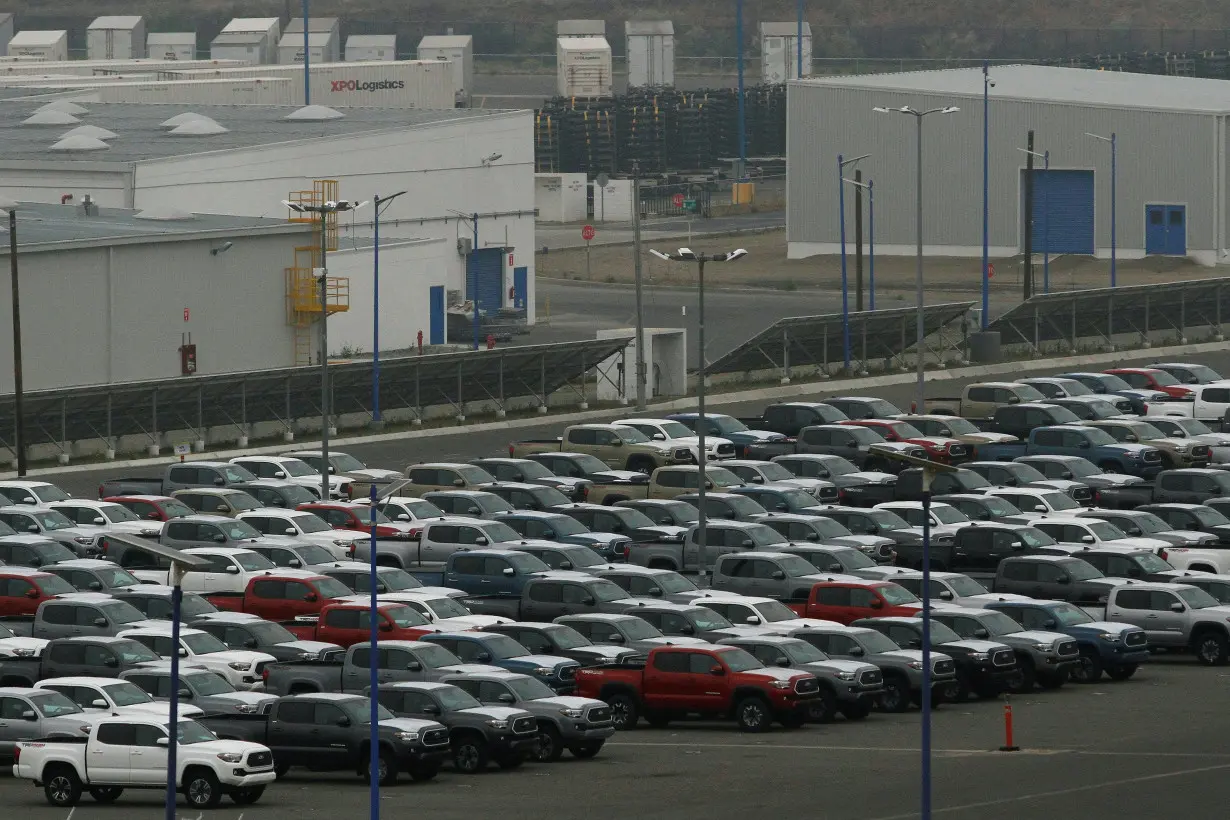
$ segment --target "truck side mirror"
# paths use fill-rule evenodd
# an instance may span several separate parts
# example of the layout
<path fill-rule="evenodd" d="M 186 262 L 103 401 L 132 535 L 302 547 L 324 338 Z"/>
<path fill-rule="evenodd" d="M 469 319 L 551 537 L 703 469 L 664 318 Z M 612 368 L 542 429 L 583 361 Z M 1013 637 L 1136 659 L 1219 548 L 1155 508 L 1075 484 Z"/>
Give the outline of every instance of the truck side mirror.
<path fill-rule="evenodd" d="M 342 716 L 335 721 L 335 725 L 343 728 L 351 726 L 351 719 L 346 716 Z"/>
<path fill-rule="evenodd" d="M 820 538 L 819 534 L 815 532 L 809 532 L 806 536 L 805 540 L 813 542 L 819 542 Z"/>
<path fill-rule="evenodd" d="M 878 599 L 873 599 L 870 603 L 870 608 L 874 609 L 878 609 L 883 608 L 883 600 L 876 598 Z"/>
<path fill-rule="evenodd" d="M 106 525 L 106 519 L 100 516 L 93 519 L 92 523 L 95 525 Z"/>
<path fill-rule="evenodd" d="M 828 565 L 827 571 L 836 573 L 840 573 L 843 568 L 840 563 L 833 563 Z"/>
<path fill-rule="evenodd" d="M 1025 547 L 1024 543 L 1020 541 L 1015 541 L 1011 543 L 1011 548 L 1014 550 L 1023 550 Z"/>
<path fill-rule="evenodd" d="M 499 703 L 510 704 L 515 703 L 515 698 L 511 693 L 505 692 L 498 695 L 497 700 Z"/>
<path fill-rule="evenodd" d="M 1016 396 L 1010 396 L 1008 400 L 1008 404 L 1020 404 L 1020 398 Z"/>
<path fill-rule="evenodd" d="M 168 747 L 170 743 L 169 737 L 164 736 L 156 738 L 155 742 L 157 746 Z"/>
<path fill-rule="evenodd" d="M 452 481 L 453 486 L 458 487 L 465 487 L 465 481 L 461 478 L 457 478 Z"/>
<path fill-rule="evenodd" d="M 648 590 L 648 594 L 652 597 L 660 597 L 664 594 L 660 587 L 653 587 Z"/>
<path fill-rule="evenodd" d="M 1043 513 L 1047 512 L 1046 506 L 1042 504 L 1038 504 L 1033 507 L 1035 512 Z"/>
<path fill-rule="evenodd" d="M 1078 444 L 1078 449 L 1089 449 L 1091 445 L 1088 440 L 1081 440 Z"/>
<path fill-rule="evenodd" d="M 178 651 L 178 655 L 181 657 L 188 657 L 188 650 L 182 646 Z"/>
<path fill-rule="evenodd" d="M 746 623 L 753 626 L 758 625 L 761 623 L 760 617 L 755 615 L 749 615 L 745 620 Z"/>
<path fill-rule="evenodd" d="M 100 698 L 93 700 L 90 704 L 92 708 L 103 709 L 108 708 L 108 704 L 106 700 Z"/>
<path fill-rule="evenodd" d="M 481 546 L 487 546 L 489 543 L 488 539 L 484 536 L 480 536 L 475 541 L 476 545 Z"/>
<path fill-rule="evenodd" d="M 37 716 L 34 710 L 28 709 L 23 711 L 21 716 L 23 720 L 30 721 L 36 720 Z"/>
<path fill-rule="evenodd" d="M 1186 609 L 1183 603 L 1176 602 L 1172 603 L 1170 608 L 1172 612 L 1179 613 L 1183 613 Z"/>
<path fill-rule="evenodd" d="M 410 516 L 406 513 L 401 513 L 397 515 L 395 520 L 400 521 L 409 521 L 411 520 Z"/>
<path fill-rule="evenodd" d="M 481 663 L 486 663 L 490 662 L 491 658 L 490 653 L 484 651 L 477 654 L 475 659 Z"/>
<path fill-rule="evenodd" d="M 145 517 L 148 520 L 160 520 L 160 515 L 157 511 L 148 513 Z"/>
<path fill-rule="evenodd" d="M 681 634 L 687 635 L 691 635 L 695 633 L 694 627 L 690 624 L 684 624 L 679 630 Z"/>
<path fill-rule="evenodd" d="M 178 697 L 183 700 L 188 700 L 193 698 L 193 694 L 190 689 L 180 689 L 178 693 Z"/>
<path fill-rule="evenodd" d="M 755 545 L 753 539 L 746 539 L 742 542 L 741 546 L 746 549 L 752 549 Z"/>
<path fill-rule="evenodd" d="M 1124 441 L 1129 442 L 1136 442 L 1139 440 L 1137 436 L 1133 434 L 1129 434 L 1125 436 Z"/>
<path fill-rule="evenodd" d="M 574 567 L 571 562 L 566 560 L 560 562 L 559 569 L 562 570 L 570 570 Z"/>
<path fill-rule="evenodd" d="M 595 598 L 591 596 L 587 596 L 582 599 L 581 603 L 586 606 L 593 606 L 596 602 Z"/>
<path fill-rule="evenodd" d="M 511 567 L 505 567 L 502 571 L 503 576 L 511 577 L 515 575 L 515 569 Z"/>
<path fill-rule="evenodd" d="M 33 524 L 26 528 L 28 532 L 35 533 L 37 534 L 39 532 L 39 528 L 37 524 Z"/>
<path fill-rule="evenodd" d="M 422 711 L 423 714 L 434 715 L 440 714 L 440 707 L 434 704 L 428 704 L 423 706 Z"/>
<path fill-rule="evenodd" d="M 784 572 L 785 571 L 777 570 L 772 573 L 772 578 L 775 580 L 784 580 L 786 576 Z"/>
<path fill-rule="evenodd" d="M 302 568 L 302 563 L 298 558 L 293 558 L 288 561 L 288 566 L 292 568 Z"/>
<path fill-rule="evenodd" d="M 278 470 L 274 472 L 273 477 L 279 479 L 283 479 L 286 477 L 286 473 L 282 470 Z"/>
<path fill-rule="evenodd" d="M 1095 538 L 1091 535 L 1087 534 L 1081 537 L 1081 542 L 1086 544 L 1090 544 L 1095 543 Z"/>
<path fill-rule="evenodd" d="M 1058 578 L 1058 583 L 1063 585 L 1067 585 L 1071 583 L 1071 578 L 1066 575 Z"/>
<path fill-rule="evenodd" d="M 393 631 L 394 627 L 392 623 L 386 622 L 382 622 L 379 626 L 379 630 L 388 632 Z"/>
<path fill-rule="evenodd" d="M 621 644 L 625 642 L 624 636 L 619 633 L 614 633 L 609 635 L 607 641 L 608 643 L 617 644 Z"/>
<path fill-rule="evenodd" d="M 102 590 L 102 586 L 101 582 L 97 581 L 93 581 L 89 582 L 88 587 L 91 591 L 98 591 Z"/>
<path fill-rule="evenodd" d="M 782 655 L 775 658 L 775 665 L 779 667 L 786 668 L 791 666 L 791 662 L 787 656 Z"/>
<path fill-rule="evenodd" d="M 666 437 L 663 433 L 658 432 L 651 435 L 651 440 L 656 441 L 665 441 Z"/>
<path fill-rule="evenodd" d="M 416 660 L 410 660 L 406 665 L 405 670 L 413 672 L 421 671 L 422 667 L 421 663 Z"/>
<path fill-rule="evenodd" d="M 97 627 L 107 627 L 108 623 L 107 619 L 103 617 L 96 617 L 93 621 L 93 625 Z"/>
<path fill-rule="evenodd" d="M 212 483 L 216 486 L 225 486 L 225 479 L 221 477 L 215 477 Z"/>
<path fill-rule="evenodd" d="M 213 536 L 212 540 L 217 543 L 226 543 L 226 537 L 223 533 L 219 533 Z M 228 571 L 232 571 L 238 572 L 238 568 L 233 565 L 227 569 Z"/>
<path fill-rule="evenodd" d="M 989 631 L 984 628 L 979 628 L 974 631 L 973 635 L 975 638 L 982 639 L 989 637 Z"/>
<path fill-rule="evenodd" d="M 714 676 L 724 676 L 726 672 L 725 668 L 720 664 L 714 664 L 710 669 L 710 674 Z"/>
<path fill-rule="evenodd" d="M 954 596 L 952 592 L 948 590 L 942 590 L 939 596 L 940 600 L 952 601 Z"/>
<path fill-rule="evenodd" d="M 1049 618 L 1043 621 L 1043 627 L 1048 629 L 1053 628 L 1058 624 L 1054 618 Z"/>
<path fill-rule="evenodd" d="M 713 482 L 710 480 L 706 480 L 705 485 L 706 490 L 711 490 L 715 487 L 714 486 Z"/>
<path fill-rule="evenodd" d="M 319 596 L 313 592 L 309 592 L 302 598 L 306 602 L 313 603 L 319 601 Z"/>
<path fill-rule="evenodd" d="M 249 649 L 253 649 L 257 648 L 258 644 L 257 639 L 250 637 L 245 639 L 242 643 L 245 648 Z"/>

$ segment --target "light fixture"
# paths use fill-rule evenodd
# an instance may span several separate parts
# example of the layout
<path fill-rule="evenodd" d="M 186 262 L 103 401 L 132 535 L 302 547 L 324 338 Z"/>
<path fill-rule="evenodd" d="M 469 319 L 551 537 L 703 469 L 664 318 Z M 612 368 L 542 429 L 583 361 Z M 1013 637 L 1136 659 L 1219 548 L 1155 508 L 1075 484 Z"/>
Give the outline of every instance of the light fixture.
<path fill-rule="evenodd" d="M 215 257 L 227 252 L 232 248 L 234 244 L 233 241 L 228 241 L 218 247 L 210 249 L 210 254 Z"/>
<path fill-rule="evenodd" d="M 480 161 L 484 167 L 490 167 L 492 163 L 502 158 L 502 153 L 492 153 Z"/>

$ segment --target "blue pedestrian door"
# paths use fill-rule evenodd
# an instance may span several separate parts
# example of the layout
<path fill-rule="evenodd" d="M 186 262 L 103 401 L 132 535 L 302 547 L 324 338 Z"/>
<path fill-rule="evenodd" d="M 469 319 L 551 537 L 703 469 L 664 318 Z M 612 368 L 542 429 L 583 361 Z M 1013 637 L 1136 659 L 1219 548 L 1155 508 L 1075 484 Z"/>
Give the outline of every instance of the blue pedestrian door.
<path fill-rule="evenodd" d="M 1095 247 L 1094 230 L 1094 175 L 1092 171 L 1063 170 L 1034 170 L 1032 252 L 1037 253 L 1092 255 Z M 1025 171 L 1021 171 L 1022 214 L 1024 209 Z"/>
<path fill-rule="evenodd" d="M 526 309 L 527 305 L 528 289 L 528 267 L 516 267 L 513 272 L 514 294 L 514 307 L 521 310 Z"/>
<path fill-rule="evenodd" d="M 1148 204 L 1146 208 L 1146 255 L 1172 255 L 1181 256 L 1186 255 L 1186 222 L 1185 205 L 1170 205 Z"/>
<path fill-rule="evenodd" d="M 434 345 L 444 344 L 445 338 L 445 286 L 431 286 L 429 292 L 429 307 L 430 315 L 429 344 Z"/>
<path fill-rule="evenodd" d="M 502 248 L 476 249 L 470 256 L 467 274 L 467 299 L 476 299 L 479 308 L 493 317 L 503 305 L 503 266 L 504 252 Z"/>

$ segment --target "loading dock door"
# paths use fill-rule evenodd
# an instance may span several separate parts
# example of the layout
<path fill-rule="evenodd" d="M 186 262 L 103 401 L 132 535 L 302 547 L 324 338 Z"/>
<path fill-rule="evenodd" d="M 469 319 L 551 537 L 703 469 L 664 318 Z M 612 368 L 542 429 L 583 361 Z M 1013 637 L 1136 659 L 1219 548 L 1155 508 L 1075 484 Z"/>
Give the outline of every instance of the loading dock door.
<path fill-rule="evenodd" d="M 1060 170 L 1034 170 L 1032 251 L 1039 254 L 1048 249 L 1051 254 L 1069 254 L 1090 255 L 1094 254 L 1094 173 L 1090 171 Z M 1024 208 L 1025 172 L 1021 173 L 1022 213 Z"/>
<path fill-rule="evenodd" d="M 477 250 L 470 255 L 467 273 L 467 299 L 476 299 L 479 307 L 493 317 L 503 305 L 503 264 L 504 252 L 502 248 L 486 248 Z"/>

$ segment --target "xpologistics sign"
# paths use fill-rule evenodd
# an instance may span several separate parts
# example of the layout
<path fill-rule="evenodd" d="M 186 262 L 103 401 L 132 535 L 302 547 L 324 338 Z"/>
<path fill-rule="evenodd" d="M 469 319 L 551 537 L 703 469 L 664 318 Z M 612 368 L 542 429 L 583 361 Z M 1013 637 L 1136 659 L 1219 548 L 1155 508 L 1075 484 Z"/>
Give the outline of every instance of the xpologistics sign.
<path fill-rule="evenodd" d="M 333 80 L 331 84 L 331 92 L 348 91 L 356 91 L 369 92 L 394 89 L 404 89 L 406 83 L 401 80 L 382 80 L 369 82 L 352 80 Z"/>

